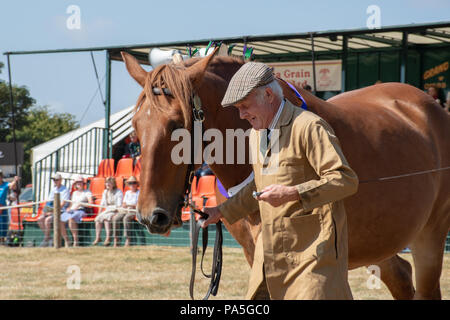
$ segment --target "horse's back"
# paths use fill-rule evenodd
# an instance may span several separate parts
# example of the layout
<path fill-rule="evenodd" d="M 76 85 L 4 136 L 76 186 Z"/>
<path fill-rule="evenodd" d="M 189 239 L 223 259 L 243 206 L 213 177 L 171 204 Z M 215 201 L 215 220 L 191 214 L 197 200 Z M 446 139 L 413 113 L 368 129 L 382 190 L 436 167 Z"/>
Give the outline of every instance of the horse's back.
<path fill-rule="evenodd" d="M 416 175 L 385 181 L 374 181 L 378 178 L 395 176 L 448 166 L 450 166 L 450 139 L 450 116 L 426 94 L 420 90 L 411 86 L 397 83 L 386 83 L 352 91 L 338 95 L 329 100 L 316 112 L 331 124 L 340 140 L 345 154 L 351 166 L 357 173 L 361 182 L 358 194 L 345 201 L 349 222 L 349 259 L 354 267 L 369 262 L 373 263 L 373 259 L 387 258 L 410 243 L 428 222 L 440 197 L 450 190 L 450 174 L 449 170 L 431 174 Z M 445 224 L 449 223 L 448 219 L 440 217 L 440 221 Z M 446 206 L 444 199 L 438 204 Z"/>

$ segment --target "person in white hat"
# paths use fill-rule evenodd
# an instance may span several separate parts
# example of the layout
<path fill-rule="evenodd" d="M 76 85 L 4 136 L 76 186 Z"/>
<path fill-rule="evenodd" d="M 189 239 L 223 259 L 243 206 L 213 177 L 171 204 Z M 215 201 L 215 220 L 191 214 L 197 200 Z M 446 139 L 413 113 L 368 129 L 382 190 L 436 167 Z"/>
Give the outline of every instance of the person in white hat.
<path fill-rule="evenodd" d="M 119 229 L 121 223 L 123 222 L 123 232 L 125 239 L 124 246 L 130 246 L 131 244 L 130 234 L 131 224 L 134 219 L 136 215 L 135 211 L 131 211 L 128 209 L 136 209 L 137 204 L 139 195 L 138 187 L 139 183 L 135 176 L 131 176 L 126 182 L 130 189 L 126 191 L 123 200 L 122 204 L 122 208 L 120 208 L 119 213 L 113 217 L 113 225 L 114 243 L 114 247 L 117 247 L 119 244 Z"/>
<path fill-rule="evenodd" d="M 79 245 L 78 236 L 78 225 L 81 221 L 82 218 L 86 216 L 87 208 L 82 204 L 85 203 L 94 204 L 92 193 L 88 190 L 84 190 L 84 180 L 81 175 L 74 176 L 74 183 L 75 191 L 73 191 L 71 199 L 72 201 L 71 205 L 65 210 L 61 216 L 61 234 L 65 241 L 65 246 L 68 247 L 70 246 L 71 242 L 68 237 L 67 232 L 65 227 L 65 223 L 68 222 L 69 227 L 72 234 L 73 242 L 73 246 L 76 247 Z"/>
<path fill-rule="evenodd" d="M 70 193 L 66 186 L 62 184 L 62 178 L 61 174 L 57 173 L 52 176 L 52 178 L 54 185 L 50 192 L 49 196 L 42 213 L 37 220 L 38 225 L 44 233 L 44 238 L 40 245 L 42 247 L 52 246 L 50 234 L 53 223 L 54 197 L 56 192 L 60 194 L 61 208 L 63 212 L 69 204 L 66 200 L 70 200 Z"/>

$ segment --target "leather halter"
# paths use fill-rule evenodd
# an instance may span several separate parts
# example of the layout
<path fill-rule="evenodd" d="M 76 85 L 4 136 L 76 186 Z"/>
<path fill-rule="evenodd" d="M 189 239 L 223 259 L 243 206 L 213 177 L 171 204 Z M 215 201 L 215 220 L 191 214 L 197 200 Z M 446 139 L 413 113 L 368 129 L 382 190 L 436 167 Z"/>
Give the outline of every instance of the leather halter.
<path fill-rule="evenodd" d="M 184 194 L 177 208 L 177 220 L 179 211 L 181 220 L 181 208 L 189 206 L 191 215 L 190 222 L 191 249 L 192 259 L 192 266 L 189 290 L 191 299 L 194 300 L 194 288 L 197 254 L 197 247 L 199 235 L 203 221 L 209 216 L 202 211 L 195 208 L 195 203 L 190 202 L 189 195 L 195 171 L 194 168 L 194 122 L 197 121 L 203 122 L 205 120 L 200 97 L 195 93 L 191 99 L 192 113 L 193 118 L 191 122 L 191 160 L 188 166 L 183 189 Z M 204 276 L 211 279 L 208 290 L 203 300 L 207 300 L 211 294 L 216 297 L 220 281 L 222 268 L 222 246 L 223 242 L 222 225 L 221 221 L 216 222 L 216 235 L 213 253 L 213 261 L 211 274 L 206 274 L 203 270 L 203 261 L 208 242 L 208 227 L 203 228 L 202 239 L 202 247 L 201 270 Z M 169 88 L 162 88 L 152 87 L 153 94 L 158 95 L 164 94 L 174 97 Z M 199 214 L 202 218 L 195 222 L 195 213 Z"/>

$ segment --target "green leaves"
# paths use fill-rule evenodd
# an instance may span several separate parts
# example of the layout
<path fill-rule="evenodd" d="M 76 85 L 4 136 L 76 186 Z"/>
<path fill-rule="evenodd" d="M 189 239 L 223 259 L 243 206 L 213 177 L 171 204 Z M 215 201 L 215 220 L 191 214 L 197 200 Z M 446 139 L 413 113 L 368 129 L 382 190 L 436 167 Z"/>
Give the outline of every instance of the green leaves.
<path fill-rule="evenodd" d="M 31 148 L 35 146 L 79 127 L 79 125 L 74 116 L 68 113 L 52 113 L 47 106 L 41 107 L 35 105 L 36 101 L 30 95 L 28 89 L 24 86 L 13 85 L 13 93 L 15 120 L 16 136 L 16 142 L 24 142 L 24 153 L 23 182 L 27 183 L 31 181 L 31 165 L 30 161 L 31 155 Z M 12 125 L 12 114 L 9 97 L 9 83 L 0 80 L 0 141 L 5 142 L 12 142 L 13 138 Z M 0 62 L 0 71 L 3 66 Z"/>

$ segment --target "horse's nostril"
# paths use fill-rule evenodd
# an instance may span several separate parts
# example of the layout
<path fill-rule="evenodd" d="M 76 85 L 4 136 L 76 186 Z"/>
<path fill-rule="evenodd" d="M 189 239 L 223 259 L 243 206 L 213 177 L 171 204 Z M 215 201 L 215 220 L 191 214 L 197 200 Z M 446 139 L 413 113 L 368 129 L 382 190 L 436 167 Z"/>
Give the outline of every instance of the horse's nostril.
<path fill-rule="evenodd" d="M 150 224 L 155 225 L 162 226 L 166 226 L 168 223 L 169 225 L 169 220 L 167 212 L 165 210 L 158 208 L 154 210 L 150 219 Z"/>

